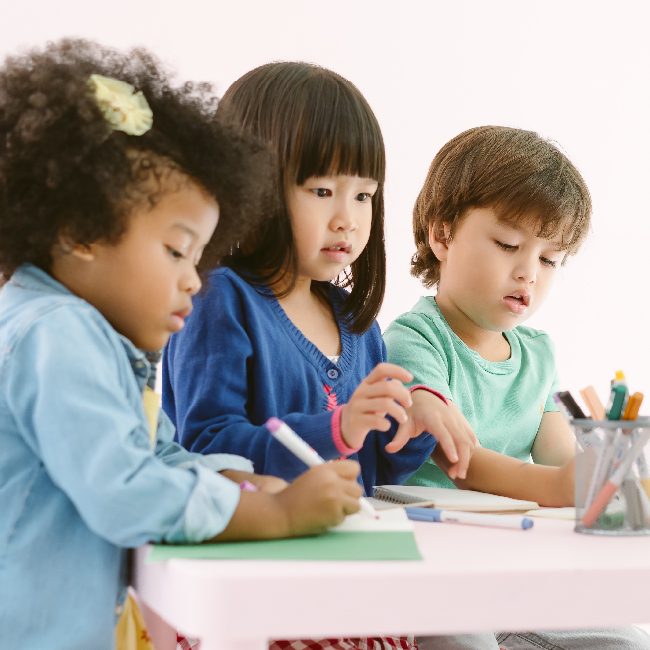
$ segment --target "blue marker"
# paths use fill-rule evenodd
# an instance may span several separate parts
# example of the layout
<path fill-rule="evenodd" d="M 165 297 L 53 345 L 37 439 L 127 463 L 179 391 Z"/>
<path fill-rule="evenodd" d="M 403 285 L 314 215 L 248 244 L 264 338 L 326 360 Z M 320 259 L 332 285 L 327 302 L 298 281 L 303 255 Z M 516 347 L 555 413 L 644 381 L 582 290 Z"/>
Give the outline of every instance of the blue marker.
<path fill-rule="evenodd" d="M 512 515 L 504 515 L 458 511 L 449 511 L 431 508 L 417 507 L 407 507 L 405 509 L 409 519 L 419 521 L 455 523 L 495 527 L 511 528 L 527 530 L 533 527 L 534 522 L 531 518 Z"/>

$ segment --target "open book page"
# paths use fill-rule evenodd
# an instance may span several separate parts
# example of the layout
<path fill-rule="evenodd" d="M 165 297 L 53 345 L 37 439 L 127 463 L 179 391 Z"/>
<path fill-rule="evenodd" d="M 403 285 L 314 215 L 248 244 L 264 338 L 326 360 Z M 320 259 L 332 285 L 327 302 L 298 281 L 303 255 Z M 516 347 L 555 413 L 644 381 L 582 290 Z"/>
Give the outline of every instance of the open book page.
<path fill-rule="evenodd" d="M 469 490 L 420 486 L 385 485 L 375 487 L 373 504 L 376 501 L 385 501 L 403 505 L 419 505 L 427 505 L 446 510 L 457 510 L 479 512 L 523 512 L 539 508 L 538 504 L 533 501 L 522 500 L 486 493 Z"/>
<path fill-rule="evenodd" d="M 526 516 L 542 518 L 568 520 L 575 520 L 576 516 L 576 512 L 574 507 L 540 507 L 539 509 L 535 509 L 525 513 Z"/>

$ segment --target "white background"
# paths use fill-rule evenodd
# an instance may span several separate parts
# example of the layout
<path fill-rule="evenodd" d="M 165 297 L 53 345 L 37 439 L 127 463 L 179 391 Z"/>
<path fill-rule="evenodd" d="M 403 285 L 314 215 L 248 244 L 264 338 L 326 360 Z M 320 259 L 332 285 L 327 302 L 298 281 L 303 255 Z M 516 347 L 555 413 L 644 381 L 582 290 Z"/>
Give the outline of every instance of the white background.
<path fill-rule="evenodd" d="M 559 274 L 554 290 L 530 324 L 547 330 L 555 341 L 564 387 L 576 390 L 592 382 L 606 400 L 609 378 L 617 367 L 625 370 L 632 390 L 644 390 L 650 403 L 650 355 L 648 351 L 648 295 L 650 228 L 648 203 L 650 134 L 650 6 L 642 1 L 461 1 L 419 2 L 262 0 L 223 2 L 130 0 L 37 2 L 0 0 L 0 55 L 65 35 L 84 36 L 118 47 L 145 44 L 185 78 L 213 80 L 221 94 L 233 80 L 252 67 L 272 60 L 297 59 L 319 63 L 348 77 L 362 90 L 378 116 L 387 143 L 387 239 L 389 266 L 387 295 L 379 321 L 383 327 L 414 303 L 423 290 L 408 274 L 412 250 L 411 209 L 434 153 L 447 141 L 462 130 L 485 123 L 533 129 L 557 142 L 582 172 L 594 197 L 593 231 L 583 249 Z"/>

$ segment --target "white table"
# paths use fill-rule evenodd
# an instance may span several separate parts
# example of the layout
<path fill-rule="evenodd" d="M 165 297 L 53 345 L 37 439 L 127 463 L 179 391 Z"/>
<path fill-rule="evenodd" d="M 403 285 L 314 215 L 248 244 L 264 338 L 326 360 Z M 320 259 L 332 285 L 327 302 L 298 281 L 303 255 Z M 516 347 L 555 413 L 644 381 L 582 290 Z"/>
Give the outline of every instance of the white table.
<path fill-rule="evenodd" d="M 137 551 L 134 583 L 142 601 L 179 630 L 202 638 L 202 650 L 265 650 L 268 639 L 355 636 L 405 633 L 443 634 L 492 630 L 597 627 L 621 625 L 650 620 L 650 537 L 602 537 L 573 533 L 573 522 L 537 519 L 533 530 L 525 531 L 444 524 L 416 523 L 416 536 L 424 561 L 418 562 L 304 562 L 171 560 L 159 563 L 145 563 L 146 547 Z"/>

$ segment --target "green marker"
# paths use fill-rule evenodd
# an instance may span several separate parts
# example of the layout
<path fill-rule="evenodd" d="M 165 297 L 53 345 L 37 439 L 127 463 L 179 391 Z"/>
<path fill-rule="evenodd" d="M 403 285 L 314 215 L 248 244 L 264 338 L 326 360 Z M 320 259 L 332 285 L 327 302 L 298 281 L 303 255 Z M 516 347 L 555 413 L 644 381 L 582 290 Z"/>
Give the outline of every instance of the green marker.
<path fill-rule="evenodd" d="M 607 418 L 610 420 L 620 420 L 628 393 L 627 385 L 621 384 L 614 384 L 611 389 L 610 398 L 607 411 Z"/>

